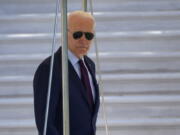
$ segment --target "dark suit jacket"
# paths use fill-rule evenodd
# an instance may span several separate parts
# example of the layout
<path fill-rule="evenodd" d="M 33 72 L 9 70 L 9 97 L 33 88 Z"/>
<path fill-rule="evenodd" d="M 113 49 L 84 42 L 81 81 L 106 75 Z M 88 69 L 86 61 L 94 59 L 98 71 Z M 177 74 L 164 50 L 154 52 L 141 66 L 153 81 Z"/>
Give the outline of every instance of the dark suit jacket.
<path fill-rule="evenodd" d="M 95 65 L 89 57 L 85 56 L 84 59 L 87 66 L 92 76 L 95 89 L 95 95 L 96 93 L 94 109 L 92 109 L 88 103 L 86 93 L 83 85 L 76 72 L 70 62 L 69 63 L 69 99 L 70 105 L 70 135 L 95 135 L 96 129 L 96 123 L 99 106 L 100 101 L 99 100 L 99 92 L 97 82 L 95 78 Z M 61 48 L 55 53 L 54 62 L 52 82 L 49 112 L 47 130 L 47 135 L 63 135 L 63 129 L 62 106 L 62 79 L 61 56 Z M 39 135 L 43 135 L 43 129 L 45 117 L 46 100 L 47 96 L 48 85 L 50 66 L 50 61 L 51 57 L 48 57 L 40 64 L 35 74 L 33 82 L 34 92 L 34 102 L 35 116 L 36 124 L 39 134 Z"/>

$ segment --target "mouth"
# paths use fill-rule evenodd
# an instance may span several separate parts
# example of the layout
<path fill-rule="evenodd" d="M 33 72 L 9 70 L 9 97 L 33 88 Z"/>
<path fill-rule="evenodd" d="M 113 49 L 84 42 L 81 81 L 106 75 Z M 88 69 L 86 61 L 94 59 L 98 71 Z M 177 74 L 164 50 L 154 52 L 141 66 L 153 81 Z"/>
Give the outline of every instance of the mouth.
<path fill-rule="evenodd" d="M 88 49 L 88 47 L 83 46 L 79 46 L 76 48 L 83 49 Z"/>

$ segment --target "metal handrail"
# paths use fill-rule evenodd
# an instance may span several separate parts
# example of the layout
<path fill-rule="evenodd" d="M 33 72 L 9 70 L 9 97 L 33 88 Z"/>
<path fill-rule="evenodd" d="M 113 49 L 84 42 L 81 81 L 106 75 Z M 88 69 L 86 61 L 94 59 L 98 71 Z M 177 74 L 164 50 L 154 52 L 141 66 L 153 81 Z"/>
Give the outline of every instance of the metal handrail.
<path fill-rule="evenodd" d="M 68 47 L 67 30 L 67 0 L 62 0 L 61 14 L 62 20 L 61 29 L 62 27 L 62 83 L 63 99 L 63 135 L 69 135 L 70 133 L 70 129 L 69 125 L 70 127 L 69 120 L 69 85 L 68 81 L 69 83 L 68 74 Z"/>
<path fill-rule="evenodd" d="M 62 77 L 63 95 L 63 134 L 65 135 L 69 135 L 69 97 L 68 80 L 68 67 L 67 46 L 68 42 L 67 41 L 67 0 L 62 0 L 61 16 L 62 20 Z M 51 91 L 52 81 L 54 57 L 54 50 L 56 42 L 56 35 L 57 31 L 58 17 L 60 2 L 60 0 L 56 0 L 55 20 L 54 23 L 53 40 L 52 44 L 51 57 L 50 69 L 48 87 L 47 100 L 46 105 L 45 118 L 43 131 L 43 135 L 46 135 L 47 133 L 47 126 L 49 110 L 50 99 Z"/>
<path fill-rule="evenodd" d="M 46 104 L 45 118 L 43 131 L 43 135 L 46 135 L 47 131 L 47 124 L 49 111 L 50 97 L 51 93 L 52 79 L 53 66 L 54 64 L 53 65 L 54 61 L 54 50 L 56 42 L 56 33 L 58 21 L 59 4 L 60 3 L 59 1 L 61 0 L 56 0 L 56 4 L 55 15 L 54 28 L 53 35 L 53 39 L 51 53 L 51 57 L 50 70 L 49 75 L 48 90 Z"/>
<path fill-rule="evenodd" d="M 86 13 L 87 11 L 87 0 L 82 0 L 82 3 L 83 9 Z"/>
<path fill-rule="evenodd" d="M 105 123 L 105 127 L 106 135 L 110 135 L 109 132 L 108 122 L 107 119 L 106 106 L 104 97 L 104 93 L 103 84 L 101 72 L 100 61 L 99 51 L 97 43 L 96 30 L 95 30 L 94 34 L 95 36 L 94 41 L 96 56 L 96 63 L 98 76 L 99 86 L 100 95 L 102 98 L 102 108 L 103 118 Z M 92 0 L 90 0 L 90 11 L 92 16 L 94 16 L 94 13 Z"/>

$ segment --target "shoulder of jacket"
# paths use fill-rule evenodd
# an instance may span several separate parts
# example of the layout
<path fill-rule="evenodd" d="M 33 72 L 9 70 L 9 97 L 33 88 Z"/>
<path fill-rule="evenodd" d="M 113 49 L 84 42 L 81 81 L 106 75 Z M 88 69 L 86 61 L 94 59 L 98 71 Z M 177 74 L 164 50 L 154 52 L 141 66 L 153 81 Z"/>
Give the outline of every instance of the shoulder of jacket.
<path fill-rule="evenodd" d="M 48 70 L 50 66 L 50 57 L 48 57 L 42 61 L 38 66 L 36 72 L 36 73 L 40 71 Z"/>
<path fill-rule="evenodd" d="M 95 71 L 95 64 L 92 59 L 87 56 L 84 56 L 85 60 L 91 68 Z"/>
<path fill-rule="evenodd" d="M 84 57 L 87 61 L 88 62 L 94 65 L 94 64 L 93 60 L 89 57 L 88 56 L 84 56 Z"/>

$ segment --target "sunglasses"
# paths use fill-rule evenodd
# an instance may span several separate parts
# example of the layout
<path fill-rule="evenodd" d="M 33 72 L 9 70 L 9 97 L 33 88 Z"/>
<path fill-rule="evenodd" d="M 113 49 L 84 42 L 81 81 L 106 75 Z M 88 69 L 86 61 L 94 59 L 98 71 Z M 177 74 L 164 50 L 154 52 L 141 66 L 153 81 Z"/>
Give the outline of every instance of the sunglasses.
<path fill-rule="evenodd" d="M 92 40 L 94 38 L 94 34 L 90 32 L 86 32 L 78 31 L 73 33 L 73 38 L 76 39 L 80 39 L 83 35 L 84 34 L 85 34 L 85 38 L 88 40 Z"/>

